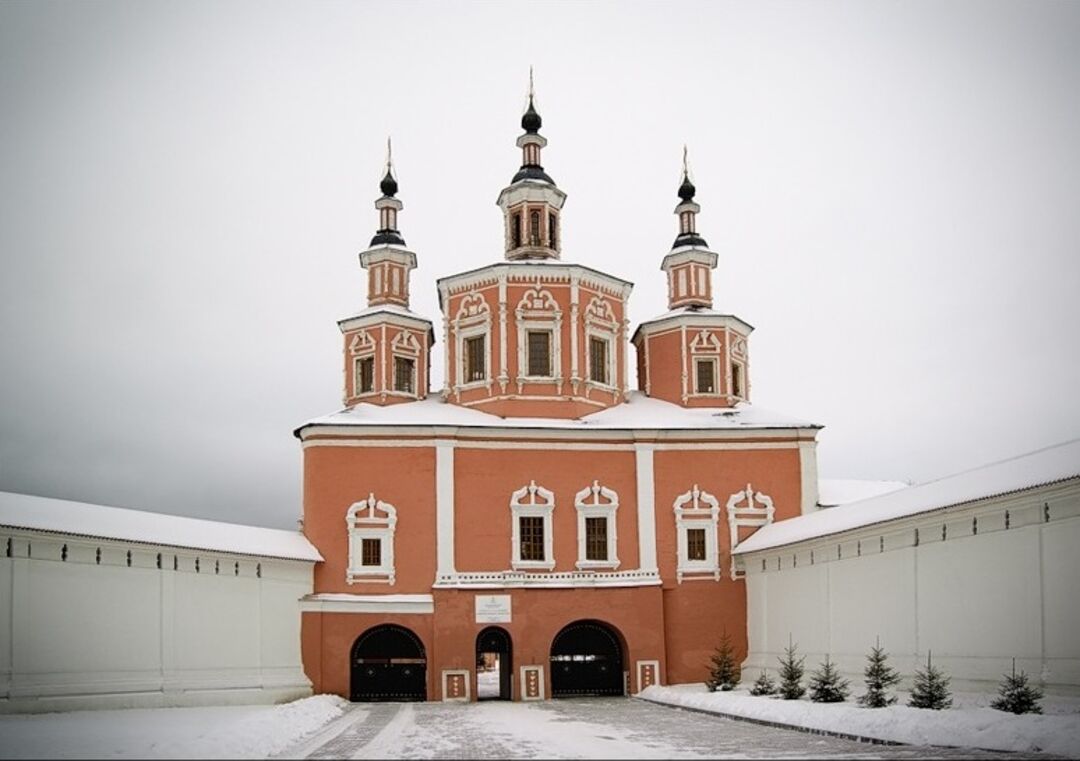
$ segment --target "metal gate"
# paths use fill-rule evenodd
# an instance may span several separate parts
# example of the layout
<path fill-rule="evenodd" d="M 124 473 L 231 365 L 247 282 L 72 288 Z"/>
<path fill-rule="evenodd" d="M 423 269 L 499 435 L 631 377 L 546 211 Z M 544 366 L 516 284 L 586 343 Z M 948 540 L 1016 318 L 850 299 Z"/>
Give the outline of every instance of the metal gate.
<path fill-rule="evenodd" d="M 607 696 L 624 695 L 623 657 L 618 635 L 607 625 L 594 621 L 580 621 L 571 624 L 562 629 L 553 640 L 550 659 L 552 697 Z"/>
<path fill-rule="evenodd" d="M 355 701 L 426 701 L 426 659 L 423 645 L 417 636 L 403 627 L 392 625 L 382 625 L 369 630 L 356 639 L 352 649 L 351 660 L 351 679 L 350 700 Z"/>
<path fill-rule="evenodd" d="M 499 693 L 497 697 L 491 699 L 512 700 L 511 676 L 512 672 L 512 644 L 510 634 L 501 627 L 492 626 L 486 628 L 479 633 L 476 640 L 476 648 L 478 671 L 478 680 L 483 655 L 493 653 L 498 654 L 499 672 Z M 478 699 L 481 699 L 478 688 Z"/>

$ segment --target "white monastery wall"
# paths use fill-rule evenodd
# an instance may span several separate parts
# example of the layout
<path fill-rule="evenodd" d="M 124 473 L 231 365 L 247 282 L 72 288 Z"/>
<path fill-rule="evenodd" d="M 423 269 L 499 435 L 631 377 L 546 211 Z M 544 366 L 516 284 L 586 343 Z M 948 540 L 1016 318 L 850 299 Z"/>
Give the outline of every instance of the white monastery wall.
<path fill-rule="evenodd" d="M 934 663 L 952 677 L 952 688 L 993 691 L 1015 656 L 1017 665 L 1052 692 L 1080 695 L 1080 552 L 1080 486 L 1076 480 L 944 509 L 746 554 L 742 558 L 747 580 L 749 654 L 744 664 L 743 680 L 754 680 L 762 667 L 775 674 L 790 637 L 805 660 L 807 679 L 828 653 L 861 694 L 866 654 L 879 636 L 893 664 L 909 679 L 932 650 Z"/>
<path fill-rule="evenodd" d="M 60 710 L 87 708 L 278 702 L 312 694 L 301 664 L 299 599 L 312 591 L 312 562 L 158 546 L 128 541 L 69 536 L 12 528 L 0 529 L 0 712 Z"/>

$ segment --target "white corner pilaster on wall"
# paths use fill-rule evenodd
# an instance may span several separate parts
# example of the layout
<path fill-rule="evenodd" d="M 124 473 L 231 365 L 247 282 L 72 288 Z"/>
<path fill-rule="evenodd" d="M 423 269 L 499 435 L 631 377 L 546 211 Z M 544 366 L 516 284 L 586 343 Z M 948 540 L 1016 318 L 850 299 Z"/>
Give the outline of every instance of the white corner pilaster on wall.
<path fill-rule="evenodd" d="M 801 514 L 805 515 L 818 510 L 818 477 L 816 457 L 816 440 L 799 441 L 798 445 L 799 449 L 801 481 Z"/>
<path fill-rule="evenodd" d="M 440 576 L 455 573 L 454 542 L 454 442 L 450 440 L 436 440 L 436 486 L 437 574 Z"/>
<path fill-rule="evenodd" d="M 639 556 L 639 565 L 641 570 L 655 571 L 657 567 L 656 540 L 654 461 L 654 444 L 635 443 Z"/>

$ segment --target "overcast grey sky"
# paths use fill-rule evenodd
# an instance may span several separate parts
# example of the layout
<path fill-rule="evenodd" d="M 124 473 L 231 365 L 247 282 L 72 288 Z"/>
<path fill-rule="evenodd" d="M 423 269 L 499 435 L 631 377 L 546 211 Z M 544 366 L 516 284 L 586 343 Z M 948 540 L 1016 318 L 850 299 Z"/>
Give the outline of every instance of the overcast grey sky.
<path fill-rule="evenodd" d="M 292 527 L 300 511 L 301 456 L 292 429 L 341 405 L 341 339 L 335 321 L 364 306 L 365 276 L 356 259 L 376 228 L 375 199 L 388 133 L 394 138 L 403 235 L 420 262 L 413 274 L 413 309 L 439 323 L 435 278 L 500 260 L 502 227 L 495 199 L 521 162 L 515 141 L 532 64 L 547 139 L 544 166 L 569 196 L 563 215 L 564 258 L 631 280 L 633 324 L 666 310 L 661 259 L 671 246 L 682 145 L 688 144 L 700 204 L 699 229 L 719 255 L 716 307 L 751 322 L 751 378 L 754 403 L 823 424 L 818 457 L 822 476 L 923 481 L 1080 435 L 1080 2 L 517 3 L 8 2 L 0 4 L 0 489 L 277 527 Z M 434 388 L 441 387 L 442 347 L 436 344 Z"/>

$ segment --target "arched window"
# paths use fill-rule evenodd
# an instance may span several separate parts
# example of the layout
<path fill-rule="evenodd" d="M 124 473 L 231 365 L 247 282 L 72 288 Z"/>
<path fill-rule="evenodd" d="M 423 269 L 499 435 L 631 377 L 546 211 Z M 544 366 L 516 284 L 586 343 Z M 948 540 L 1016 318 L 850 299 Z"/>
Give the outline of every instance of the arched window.
<path fill-rule="evenodd" d="M 548 235 L 549 247 L 553 249 L 557 249 L 557 220 L 555 214 L 549 212 L 548 219 Z"/>
<path fill-rule="evenodd" d="M 519 248 L 522 244 L 522 219 L 520 213 L 516 213 L 512 216 L 511 235 L 511 249 Z"/>
<path fill-rule="evenodd" d="M 529 240 L 530 245 L 535 246 L 541 245 L 540 226 L 540 212 L 536 210 L 530 211 Z"/>

